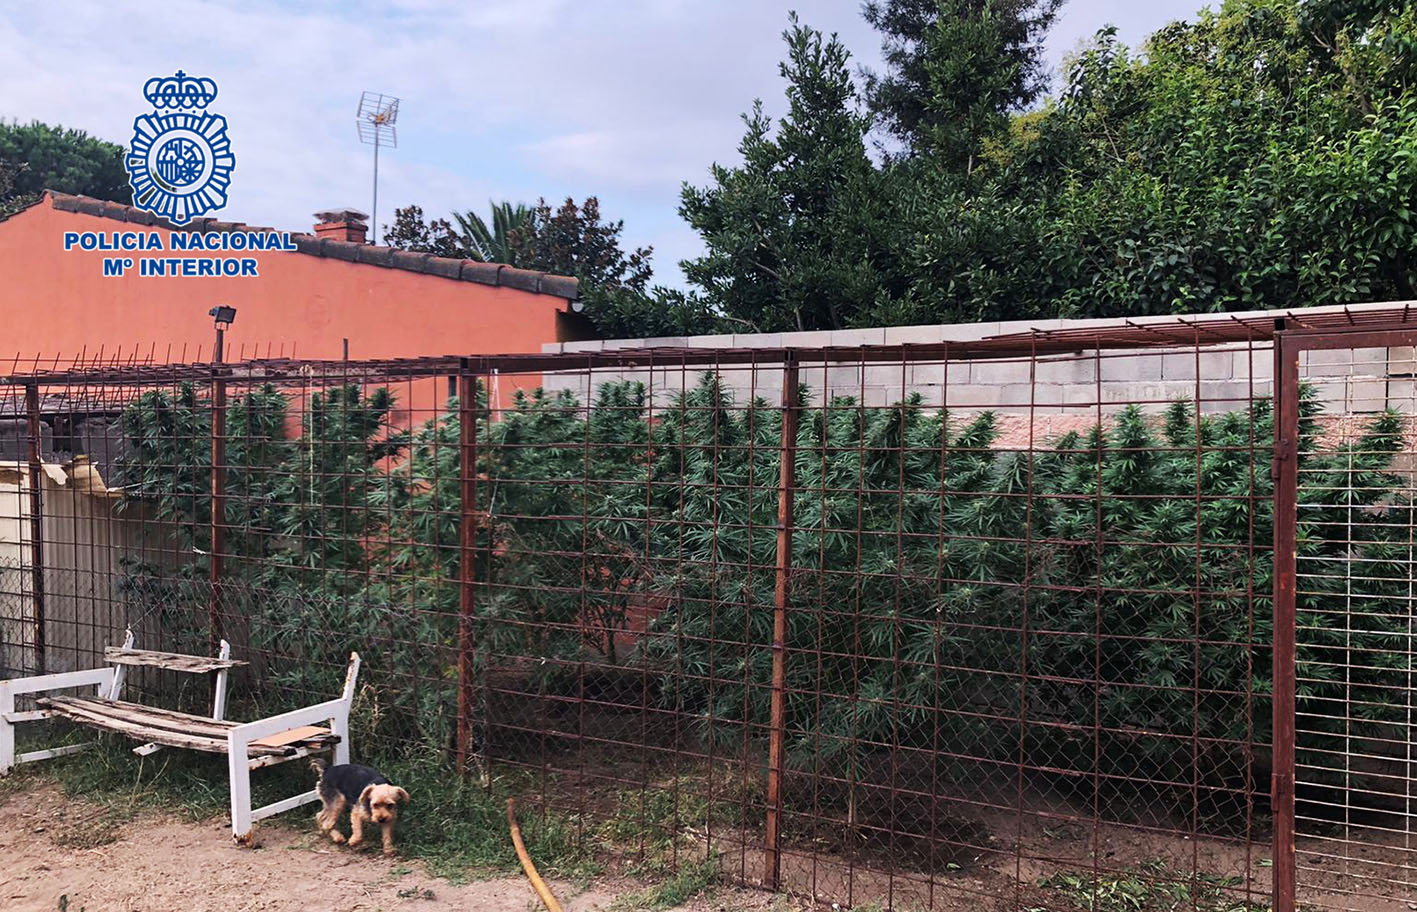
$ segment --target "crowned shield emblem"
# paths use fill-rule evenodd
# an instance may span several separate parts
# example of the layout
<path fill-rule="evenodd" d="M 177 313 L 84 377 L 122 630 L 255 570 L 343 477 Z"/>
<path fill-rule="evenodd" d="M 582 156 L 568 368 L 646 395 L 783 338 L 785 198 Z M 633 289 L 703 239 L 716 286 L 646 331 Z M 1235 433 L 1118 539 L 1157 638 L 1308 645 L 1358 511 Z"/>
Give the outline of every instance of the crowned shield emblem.
<path fill-rule="evenodd" d="M 153 77 L 144 85 L 144 95 L 155 109 L 134 119 L 134 133 L 125 161 L 135 205 L 180 226 L 226 205 L 230 176 L 236 164 L 230 145 L 225 118 L 205 110 L 217 95 L 217 86 L 212 79 L 190 77 L 179 70 L 173 77 Z"/>

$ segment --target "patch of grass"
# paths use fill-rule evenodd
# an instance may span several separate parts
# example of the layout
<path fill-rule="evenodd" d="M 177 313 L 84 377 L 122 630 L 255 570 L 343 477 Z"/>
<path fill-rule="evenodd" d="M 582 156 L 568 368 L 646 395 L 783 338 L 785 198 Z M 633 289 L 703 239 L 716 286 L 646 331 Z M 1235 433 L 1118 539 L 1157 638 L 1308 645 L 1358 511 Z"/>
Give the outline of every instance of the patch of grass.
<path fill-rule="evenodd" d="M 437 760 L 404 760 L 378 764 L 383 773 L 410 792 L 412 800 L 401 815 L 395 840 L 404 859 L 423 861 L 429 873 L 455 882 L 519 870 L 505 815 L 505 799 L 518 783 L 513 779 L 497 783 L 491 794 L 474 782 L 466 781 Z M 131 741 L 106 737 L 96 749 L 43 764 L 42 774 L 57 782 L 67 796 L 96 802 L 107 808 L 114 828 L 144 808 L 175 811 L 190 821 L 204 821 L 229 813 L 226 758 L 170 749 L 142 758 L 131 753 Z M 524 841 L 539 868 L 547 875 L 583 879 L 601 871 L 580 838 L 573 820 L 526 804 L 519 812 Z M 252 777 L 253 803 L 261 805 L 312 787 L 314 775 L 302 760 L 254 772 Z M 262 825 L 310 826 L 308 808 L 265 821 Z"/>
<path fill-rule="evenodd" d="M 519 870 L 506 819 L 506 797 L 520 784 L 513 778 L 497 781 L 490 793 L 479 784 L 462 778 L 437 760 L 403 760 L 379 765 L 381 770 L 392 781 L 408 790 L 412 799 L 400 815 L 396 839 L 400 853 L 407 859 L 422 861 L 430 873 L 457 883 L 474 878 Z M 527 802 L 517 810 L 524 841 L 538 868 L 544 875 L 580 879 L 592 876 L 601 870 L 579 836 L 575 821 Z"/>
<path fill-rule="evenodd" d="M 1113 875 L 1094 876 L 1085 872 L 1062 872 L 1040 880 L 1039 886 L 1060 892 L 1080 908 L 1093 912 L 1180 912 L 1185 909 L 1194 912 L 1261 912 L 1269 907 L 1263 903 L 1251 903 L 1233 895 L 1234 888 L 1243 884 L 1243 878 L 1199 872 L 1195 874 L 1174 869 L 1162 859 L 1144 863 L 1139 870 Z"/>
<path fill-rule="evenodd" d="M 738 816 L 742 806 L 741 779 L 714 785 L 712 801 L 708 798 L 709 786 L 705 779 L 686 776 L 650 784 L 646 789 L 623 789 L 616 792 L 614 808 L 595 831 L 602 848 L 617 854 L 633 856 L 636 860 L 631 871 L 654 874 L 672 870 L 684 849 L 697 847 L 699 838 L 711 827 L 717 830 L 731 828 L 739 824 Z"/>
<path fill-rule="evenodd" d="M 717 858 L 713 857 L 698 862 L 682 864 L 677 872 L 662 882 L 617 900 L 612 908 L 626 912 L 636 911 L 655 912 L 676 908 L 693 898 L 712 889 L 721 877 L 721 866 Z"/>

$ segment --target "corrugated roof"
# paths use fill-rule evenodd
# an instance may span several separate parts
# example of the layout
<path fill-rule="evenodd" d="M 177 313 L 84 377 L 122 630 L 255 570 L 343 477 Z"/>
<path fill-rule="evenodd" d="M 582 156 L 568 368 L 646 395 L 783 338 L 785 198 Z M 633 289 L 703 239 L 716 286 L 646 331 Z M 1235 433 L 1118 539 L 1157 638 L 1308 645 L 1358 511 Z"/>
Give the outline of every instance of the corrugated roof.
<path fill-rule="evenodd" d="M 299 253 L 308 255 L 432 275 L 444 278 L 549 295 L 572 301 L 578 298 L 578 279 L 498 264 L 434 256 L 382 246 L 319 238 L 306 233 L 290 232 Z M 275 232 L 279 229 L 200 217 L 180 227 L 141 209 L 119 203 L 46 190 L 38 206 L 46 199 L 55 210 L 81 213 L 131 224 L 174 231 L 205 232 L 229 232 L 236 231 Z"/>

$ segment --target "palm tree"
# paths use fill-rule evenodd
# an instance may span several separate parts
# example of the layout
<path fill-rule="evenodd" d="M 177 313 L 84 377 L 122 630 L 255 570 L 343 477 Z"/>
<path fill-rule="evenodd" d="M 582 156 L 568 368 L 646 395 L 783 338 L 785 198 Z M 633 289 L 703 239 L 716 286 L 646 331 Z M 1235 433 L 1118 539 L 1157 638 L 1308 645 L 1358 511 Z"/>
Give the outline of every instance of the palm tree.
<path fill-rule="evenodd" d="M 511 233 L 528 226 L 532 210 L 525 204 L 491 203 L 491 230 L 482 218 L 470 210 L 462 212 L 453 211 L 453 217 L 460 229 L 464 245 L 470 258 L 480 261 L 505 264 L 515 266 L 515 252 L 512 245 Z"/>

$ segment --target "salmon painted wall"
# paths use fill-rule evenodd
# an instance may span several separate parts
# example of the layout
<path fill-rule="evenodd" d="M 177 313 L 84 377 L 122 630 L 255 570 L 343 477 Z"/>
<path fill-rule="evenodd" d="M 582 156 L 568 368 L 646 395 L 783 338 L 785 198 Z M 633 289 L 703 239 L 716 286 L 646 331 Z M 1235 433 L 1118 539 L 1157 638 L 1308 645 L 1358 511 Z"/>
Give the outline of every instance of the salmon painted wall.
<path fill-rule="evenodd" d="M 146 253 L 150 256 L 255 256 L 259 262 L 259 277 L 153 278 L 132 274 L 119 278 L 103 277 L 103 258 L 144 254 L 63 250 L 64 232 L 156 231 L 165 236 L 170 232 L 85 214 L 56 210 L 45 200 L 0 224 L 0 373 L 17 354 L 21 370 L 35 359 L 72 361 L 78 354 L 147 358 L 160 362 L 209 359 L 214 335 L 210 308 L 219 304 L 235 306 L 238 316 L 227 334 L 227 359 L 276 356 L 339 359 L 347 337 L 351 359 L 494 353 L 539 352 L 543 342 L 560 341 L 558 314 L 569 307 L 564 298 L 291 252 Z M 447 382 L 429 380 L 397 390 L 402 407 L 423 411 L 444 401 Z M 499 398 L 507 402 L 516 389 L 538 386 L 538 376 L 500 378 Z"/>

